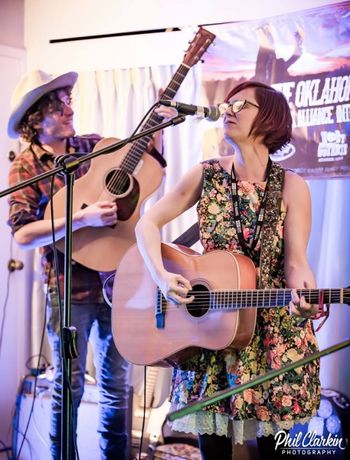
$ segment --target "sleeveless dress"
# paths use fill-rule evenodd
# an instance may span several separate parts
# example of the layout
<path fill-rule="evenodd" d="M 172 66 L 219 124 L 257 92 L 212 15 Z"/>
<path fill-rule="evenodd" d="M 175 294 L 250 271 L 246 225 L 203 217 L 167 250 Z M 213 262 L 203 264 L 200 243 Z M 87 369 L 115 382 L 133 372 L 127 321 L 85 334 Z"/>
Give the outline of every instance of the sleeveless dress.
<path fill-rule="evenodd" d="M 243 350 L 228 349 L 217 351 L 203 350 L 196 356 L 173 370 L 171 395 L 172 411 L 200 398 L 212 396 L 218 391 L 247 382 L 266 372 L 277 369 L 303 358 L 308 354 L 319 351 L 311 320 L 300 326 L 300 319 L 289 315 L 288 307 L 258 309 L 255 332 L 249 345 Z M 289 430 L 295 423 L 306 423 L 316 414 L 320 397 L 319 362 L 315 361 L 217 403 L 173 422 L 172 429 L 178 431 L 225 435 L 233 438 L 233 442 L 240 443 L 258 436 L 274 434 L 283 429 Z M 236 232 L 232 207 L 231 176 L 221 165 L 218 159 L 203 162 L 204 173 L 202 194 L 197 206 L 200 228 L 200 238 L 205 252 L 219 249 L 243 254 Z M 237 181 L 244 240 L 249 244 L 253 236 L 261 201 L 266 187 L 266 182 Z M 283 268 L 283 229 L 285 214 L 282 202 L 277 209 L 275 227 L 268 240 L 269 267 L 264 282 L 264 288 L 285 288 Z M 265 230 L 264 226 L 254 252 L 253 262 L 257 270 L 257 285 L 261 286 L 259 270 L 261 243 Z M 272 173 L 280 166 L 273 164 Z M 265 218 L 270 214 L 265 211 Z"/>

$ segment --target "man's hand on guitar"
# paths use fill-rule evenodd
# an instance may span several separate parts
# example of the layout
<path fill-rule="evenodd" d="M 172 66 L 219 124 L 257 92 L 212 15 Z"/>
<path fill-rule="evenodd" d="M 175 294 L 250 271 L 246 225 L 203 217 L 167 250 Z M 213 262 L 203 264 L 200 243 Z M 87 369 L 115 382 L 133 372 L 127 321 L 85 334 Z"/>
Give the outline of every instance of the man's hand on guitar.
<path fill-rule="evenodd" d="M 161 283 L 160 281 L 159 286 L 166 300 L 172 302 L 177 305 L 190 303 L 194 300 L 194 296 L 186 297 L 188 293 L 192 288 L 190 282 L 180 274 L 171 273 L 166 271 L 162 278 Z"/>
<path fill-rule="evenodd" d="M 178 112 L 175 107 L 170 107 L 162 105 L 159 105 L 155 110 L 156 113 L 164 119 L 164 121 L 166 121 L 178 116 Z"/>
<path fill-rule="evenodd" d="M 82 209 L 76 212 L 73 217 L 73 220 L 76 225 L 76 228 L 80 228 L 88 226 L 96 227 L 100 227 L 111 226 L 117 224 L 117 206 L 115 202 L 105 201 L 98 201 L 93 204 Z"/>

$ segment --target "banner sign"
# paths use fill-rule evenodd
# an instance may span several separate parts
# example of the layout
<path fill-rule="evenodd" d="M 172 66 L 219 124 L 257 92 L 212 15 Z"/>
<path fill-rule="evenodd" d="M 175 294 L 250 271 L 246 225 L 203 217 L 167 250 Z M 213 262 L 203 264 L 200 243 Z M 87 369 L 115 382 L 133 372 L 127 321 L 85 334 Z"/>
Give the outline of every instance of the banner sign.
<path fill-rule="evenodd" d="M 305 11 L 261 20 L 217 25 L 210 28 L 217 36 L 216 46 L 212 47 L 203 66 L 203 78 L 204 98 L 209 105 L 221 102 L 229 91 L 237 84 L 246 80 L 256 80 L 266 83 L 283 92 L 290 106 L 293 119 L 293 139 L 291 143 L 272 157 L 278 162 L 307 178 L 350 177 L 350 2 L 346 2 Z M 219 138 L 220 154 L 230 153 L 230 148 L 222 143 Z M 212 146 L 214 140 L 208 135 L 209 148 L 208 157 L 214 152 Z"/>

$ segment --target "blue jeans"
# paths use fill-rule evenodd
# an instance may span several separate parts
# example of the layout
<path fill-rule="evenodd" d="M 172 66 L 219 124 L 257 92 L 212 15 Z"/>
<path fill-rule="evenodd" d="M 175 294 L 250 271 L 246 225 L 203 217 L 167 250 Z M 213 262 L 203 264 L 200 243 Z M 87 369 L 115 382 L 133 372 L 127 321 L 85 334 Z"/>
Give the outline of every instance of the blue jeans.
<path fill-rule="evenodd" d="M 72 377 L 71 381 L 73 405 L 76 413 L 83 394 L 88 342 L 90 338 L 93 348 L 94 362 L 99 392 L 99 424 L 101 460 L 126 460 L 127 436 L 126 424 L 127 417 L 129 393 L 129 365 L 121 356 L 114 345 L 111 328 L 111 309 L 104 304 L 72 304 L 71 311 L 71 325 L 77 329 L 77 347 L 79 356 L 72 360 Z M 51 453 L 54 460 L 60 460 L 61 434 L 61 400 L 62 378 L 59 327 L 59 311 L 56 295 L 51 293 L 47 311 L 49 340 L 51 345 L 55 371 L 51 410 L 51 429 L 50 433 L 51 445 Z"/>

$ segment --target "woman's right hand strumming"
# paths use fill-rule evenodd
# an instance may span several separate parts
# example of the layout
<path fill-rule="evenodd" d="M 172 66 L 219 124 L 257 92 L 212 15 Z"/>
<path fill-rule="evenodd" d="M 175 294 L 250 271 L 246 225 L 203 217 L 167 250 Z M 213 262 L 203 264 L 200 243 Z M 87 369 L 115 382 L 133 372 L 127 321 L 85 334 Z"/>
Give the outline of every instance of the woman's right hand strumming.
<path fill-rule="evenodd" d="M 167 301 L 173 302 L 175 305 L 186 304 L 190 303 L 194 300 L 194 296 L 187 297 L 188 292 L 192 289 L 190 282 L 180 274 L 172 273 L 165 270 L 161 277 L 154 281 L 158 285 Z"/>

